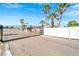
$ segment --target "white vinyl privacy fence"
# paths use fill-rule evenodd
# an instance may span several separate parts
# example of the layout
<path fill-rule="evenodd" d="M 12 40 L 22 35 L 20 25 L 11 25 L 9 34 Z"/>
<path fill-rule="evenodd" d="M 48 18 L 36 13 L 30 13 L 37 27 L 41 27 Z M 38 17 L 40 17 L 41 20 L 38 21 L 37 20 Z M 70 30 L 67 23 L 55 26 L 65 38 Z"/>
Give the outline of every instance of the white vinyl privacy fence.
<path fill-rule="evenodd" d="M 79 39 L 79 27 L 63 27 L 59 28 L 44 28 L 44 35 L 53 36 L 66 38 L 73 39 Z"/>

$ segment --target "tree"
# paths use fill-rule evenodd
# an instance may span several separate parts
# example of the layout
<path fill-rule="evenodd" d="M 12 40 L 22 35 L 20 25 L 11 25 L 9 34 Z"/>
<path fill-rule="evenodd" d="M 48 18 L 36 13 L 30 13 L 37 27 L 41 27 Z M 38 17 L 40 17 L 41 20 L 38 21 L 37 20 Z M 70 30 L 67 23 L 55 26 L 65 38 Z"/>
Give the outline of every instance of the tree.
<path fill-rule="evenodd" d="M 24 20 L 25 19 L 20 19 L 21 27 L 22 30 L 25 30 L 26 28 L 26 24 Z"/>
<path fill-rule="evenodd" d="M 79 24 L 76 20 L 73 20 L 69 21 L 67 26 L 70 27 L 72 27 L 79 26 Z"/>
<path fill-rule="evenodd" d="M 48 14 L 51 8 L 49 4 L 45 4 L 44 6 L 43 4 L 42 11 L 44 12 L 45 16 L 45 24 L 47 25 L 48 24 L 47 21 Z"/>
<path fill-rule="evenodd" d="M 16 28 L 13 26 L 8 27 L 11 29 L 12 29 Z"/>
<path fill-rule="evenodd" d="M 47 17 L 47 15 L 51 8 L 49 4 L 45 4 L 44 6 L 43 4 L 42 10 L 45 14 L 45 17 Z"/>
<path fill-rule="evenodd" d="M 31 24 L 28 28 L 28 31 L 29 29 L 31 33 L 32 32 L 33 26 Z"/>
<path fill-rule="evenodd" d="M 5 26 L 3 27 L 8 29 L 9 27 L 10 26 Z"/>
<path fill-rule="evenodd" d="M 41 20 L 40 23 L 43 27 L 50 25 L 48 24 L 50 23 L 45 22 L 47 21 Z"/>
<path fill-rule="evenodd" d="M 56 10 L 59 14 L 59 16 L 58 21 L 59 19 L 58 27 L 60 27 L 62 15 L 67 9 L 69 6 L 70 8 L 70 4 L 64 3 L 60 3 L 57 8 Z"/>
<path fill-rule="evenodd" d="M 56 17 L 57 16 L 55 12 L 51 14 L 47 17 L 50 18 L 52 20 L 51 25 L 51 27 L 54 27 L 54 20 Z"/>
<path fill-rule="evenodd" d="M 42 20 L 41 19 L 40 24 L 43 24 L 43 26 L 45 22 L 46 21 Z"/>

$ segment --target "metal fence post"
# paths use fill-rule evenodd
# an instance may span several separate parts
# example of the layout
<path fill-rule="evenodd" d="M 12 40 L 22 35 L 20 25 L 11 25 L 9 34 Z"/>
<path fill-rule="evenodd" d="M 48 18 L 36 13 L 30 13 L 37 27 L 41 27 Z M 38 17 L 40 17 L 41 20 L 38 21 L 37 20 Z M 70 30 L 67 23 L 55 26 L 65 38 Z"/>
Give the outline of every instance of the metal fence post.
<path fill-rule="evenodd" d="M 1 35 L 1 41 L 3 41 L 3 25 L 0 25 Z"/>
<path fill-rule="evenodd" d="M 44 33 L 44 25 L 42 23 L 42 36 Z"/>

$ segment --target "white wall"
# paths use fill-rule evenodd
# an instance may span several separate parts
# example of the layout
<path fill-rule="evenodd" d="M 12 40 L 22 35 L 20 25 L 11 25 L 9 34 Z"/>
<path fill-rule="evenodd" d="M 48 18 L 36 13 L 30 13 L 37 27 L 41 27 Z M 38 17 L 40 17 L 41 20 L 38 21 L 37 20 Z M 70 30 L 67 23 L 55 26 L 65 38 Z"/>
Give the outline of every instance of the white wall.
<path fill-rule="evenodd" d="M 45 35 L 56 36 L 56 28 L 44 28 L 44 33 Z"/>
<path fill-rule="evenodd" d="M 68 27 L 64 28 L 60 27 L 62 28 L 44 28 L 44 35 L 54 36 L 58 37 L 71 38 L 75 39 L 79 39 L 79 27 Z"/>
<path fill-rule="evenodd" d="M 74 38 L 79 39 L 79 27 L 75 27 L 71 28 L 70 26 L 70 38 Z"/>
<path fill-rule="evenodd" d="M 69 31 L 68 33 L 69 29 L 70 28 L 57 28 L 57 37 L 61 37 L 68 38 L 69 36 Z"/>

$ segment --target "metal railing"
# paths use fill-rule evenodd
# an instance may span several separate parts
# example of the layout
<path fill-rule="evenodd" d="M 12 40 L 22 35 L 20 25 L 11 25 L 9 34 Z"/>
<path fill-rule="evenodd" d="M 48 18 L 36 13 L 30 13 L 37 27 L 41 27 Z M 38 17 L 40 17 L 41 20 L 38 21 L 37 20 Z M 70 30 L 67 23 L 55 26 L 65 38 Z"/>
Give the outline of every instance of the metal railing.
<path fill-rule="evenodd" d="M 43 27 L 41 26 L 37 26 L 32 28 L 28 28 L 24 30 L 22 30 L 19 28 L 14 28 L 10 26 L 4 27 L 6 26 L 0 25 L 0 41 L 4 42 L 5 41 L 10 41 L 20 39 L 31 37 L 40 36 L 38 35 L 43 35 Z M 18 27 L 19 27 L 19 26 L 18 25 Z M 29 25 L 29 27 L 30 27 L 30 26 Z M 10 27 L 10 28 L 9 29 L 9 27 Z"/>

